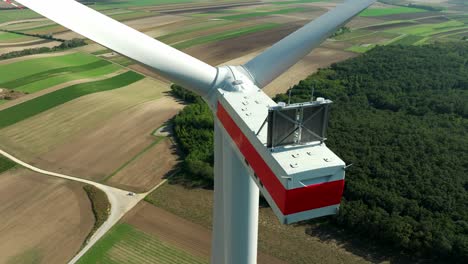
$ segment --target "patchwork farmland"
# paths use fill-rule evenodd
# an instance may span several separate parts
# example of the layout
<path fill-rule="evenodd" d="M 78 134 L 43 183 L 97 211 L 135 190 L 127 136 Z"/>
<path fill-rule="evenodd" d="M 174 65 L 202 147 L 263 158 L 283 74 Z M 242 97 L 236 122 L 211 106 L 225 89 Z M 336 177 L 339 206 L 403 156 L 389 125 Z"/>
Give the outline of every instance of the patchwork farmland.
<path fill-rule="evenodd" d="M 88 40 L 86 46 L 53 52 L 23 56 L 0 61 L 0 148 L 37 167 L 86 179 L 138 193 L 149 191 L 173 173 L 181 158 L 172 139 L 155 136 L 154 132 L 180 111 L 185 105 L 169 94 L 170 83 L 150 69 Z M 92 7 L 161 41 L 214 65 L 244 63 L 269 46 L 336 5 L 337 1 L 303 0 L 277 1 L 232 1 L 148 0 L 131 2 L 130 1 L 98 1 Z M 93 216 L 89 201 L 80 184 L 51 178 L 19 167 L 0 156 L 0 193 L 2 230 L 10 230 L 0 235 L 0 263 L 65 263 L 79 250 L 93 225 Z M 186 189 L 180 186 L 164 184 L 137 206 L 81 259 L 79 263 L 205 263 L 209 261 L 212 194 L 210 190 Z M 270 96 L 283 92 L 318 69 L 358 55 L 380 45 L 422 45 L 440 41 L 465 41 L 468 37 L 468 16 L 449 6 L 440 11 L 378 3 L 348 24 L 348 29 L 332 37 L 265 89 Z M 280 226 L 269 208 L 261 209 L 260 263 L 308 263 L 318 260 L 322 263 L 366 263 L 393 259 L 387 256 L 380 257 L 366 256 L 361 249 L 350 248 L 337 242 L 325 242 L 305 234 L 308 227 Z M 0 41 L 0 54 L 37 48 L 58 46 L 63 42 L 32 35 L 46 35 L 63 40 L 83 37 L 28 10 L 0 10 L 0 31 Z M 184 225 L 187 234 L 178 233 L 175 238 L 163 232 L 164 226 L 173 231 Z M 27 239 L 14 235 L 19 233 L 28 234 Z M 198 241 L 190 232 L 201 235 Z"/>

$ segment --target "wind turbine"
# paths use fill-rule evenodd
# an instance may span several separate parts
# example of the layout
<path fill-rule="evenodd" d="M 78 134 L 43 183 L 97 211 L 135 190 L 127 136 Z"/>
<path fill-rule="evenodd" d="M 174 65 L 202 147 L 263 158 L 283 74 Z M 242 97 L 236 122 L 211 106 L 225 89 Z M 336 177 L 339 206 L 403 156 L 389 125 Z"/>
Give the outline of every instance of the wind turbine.
<path fill-rule="evenodd" d="M 277 104 L 260 90 L 301 59 L 347 22 L 377 0 L 349 0 L 283 39 L 244 65 L 214 67 L 160 42 L 73 0 L 15 0 L 23 5 L 56 22 L 108 48 L 155 69 L 162 76 L 202 96 L 214 112 L 215 117 L 214 216 L 211 263 L 256 264 L 257 250 L 259 191 L 260 190 L 282 223 L 289 223 L 337 213 L 344 186 L 345 163 L 324 145 L 328 101 L 323 99 L 301 105 Z M 306 123 L 310 120 L 315 120 L 310 127 Z"/>

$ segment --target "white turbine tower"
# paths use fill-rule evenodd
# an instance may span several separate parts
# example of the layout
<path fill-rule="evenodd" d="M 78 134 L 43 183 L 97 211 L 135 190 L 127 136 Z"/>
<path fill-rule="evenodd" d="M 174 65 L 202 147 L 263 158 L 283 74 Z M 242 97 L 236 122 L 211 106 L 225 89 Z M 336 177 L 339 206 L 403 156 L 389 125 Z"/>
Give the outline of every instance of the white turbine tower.
<path fill-rule="evenodd" d="M 293 33 L 242 66 L 213 67 L 133 29 L 73 0 L 15 0 L 44 16 L 106 47 L 153 68 L 166 78 L 202 96 L 210 105 L 215 115 L 215 199 L 212 252 L 211 263 L 248 264 L 256 263 L 257 251 L 259 189 L 265 197 L 282 223 L 290 223 L 336 213 L 338 209 L 344 186 L 344 163 L 324 145 L 328 100 L 321 99 L 304 105 L 278 105 L 260 90 L 296 63 L 347 22 L 377 0 L 348 0 L 343 4 Z"/>

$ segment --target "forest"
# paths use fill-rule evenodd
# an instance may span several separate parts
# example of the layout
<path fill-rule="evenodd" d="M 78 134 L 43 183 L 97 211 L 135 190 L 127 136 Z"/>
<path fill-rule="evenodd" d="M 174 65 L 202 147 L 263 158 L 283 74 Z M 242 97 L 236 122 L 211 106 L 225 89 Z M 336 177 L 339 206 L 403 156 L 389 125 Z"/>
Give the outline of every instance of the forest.
<path fill-rule="evenodd" d="M 468 85 L 468 43 L 438 43 L 424 46 L 386 46 L 378 47 L 360 56 L 320 70 L 291 88 L 292 102 L 309 101 L 311 88 L 315 88 L 315 95 L 333 100 L 327 145 L 347 163 L 354 165 L 347 171 L 345 192 L 340 212 L 337 216 L 328 218 L 327 223 L 359 237 L 374 241 L 386 248 L 390 248 L 420 260 L 439 261 L 454 263 L 465 263 L 468 258 Z M 179 87 L 173 90 L 174 94 L 190 99 L 193 103 L 184 109 L 175 119 L 176 136 L 188 158 L 184 163 L 180 181 L 191 186 L 210 187 L 212 183 L 213 147 L 212 116 L 208 106 L 200 99 Z M 275 101 L 288 101 L 287 93 L 276 96 Z"/>

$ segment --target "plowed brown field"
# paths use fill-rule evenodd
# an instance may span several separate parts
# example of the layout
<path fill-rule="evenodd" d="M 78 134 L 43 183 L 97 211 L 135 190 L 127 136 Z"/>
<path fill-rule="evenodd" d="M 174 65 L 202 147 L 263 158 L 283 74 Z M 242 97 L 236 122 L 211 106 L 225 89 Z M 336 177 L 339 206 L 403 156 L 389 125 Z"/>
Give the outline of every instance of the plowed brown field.
<path fill-rule="evenodd" d="M 0 175 L 0 231 L 1 235 L 0 246 L 0 263 L 20 263 L 63 264 L 73 257 L 80 248 L 94 223 L 94 218 L 89 200 L 80 183 L 75 183 L 38 174 L 25 169 L 13 169 Z"/>
<path fill-rule="evenodd" d="M 129 164 L 113 176 L 105 183 L 121 188 L 138 192 L 143 192 L 148 191 L 153 187 L 160 183 L 163 179 L 171 174 L 179 160 L 179 156 L 177 154 L 175 145 L 167 138 L 158 143 L 150 149 Z"/>

